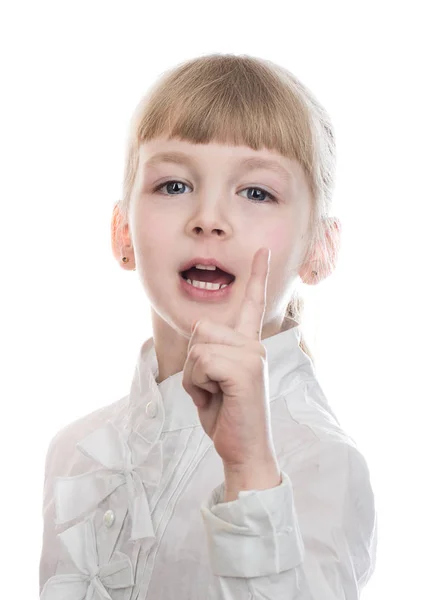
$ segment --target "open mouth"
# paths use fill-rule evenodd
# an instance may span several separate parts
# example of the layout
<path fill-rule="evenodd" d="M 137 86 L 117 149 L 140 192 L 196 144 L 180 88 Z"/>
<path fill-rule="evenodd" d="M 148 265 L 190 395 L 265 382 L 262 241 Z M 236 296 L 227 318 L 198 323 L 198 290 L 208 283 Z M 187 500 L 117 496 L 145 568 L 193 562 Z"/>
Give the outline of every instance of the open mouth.
<path fill-rule="evenodd" d="M 193 267 L 185 271 L 180 272 L 180 276 L 189 283 L 195 287 L 198 287 L 202 289 L 220 289 L 227 286 L 235 280 L 235 276 L 222 270 L 216 266 L 216 270 L 201 269 Z"/>

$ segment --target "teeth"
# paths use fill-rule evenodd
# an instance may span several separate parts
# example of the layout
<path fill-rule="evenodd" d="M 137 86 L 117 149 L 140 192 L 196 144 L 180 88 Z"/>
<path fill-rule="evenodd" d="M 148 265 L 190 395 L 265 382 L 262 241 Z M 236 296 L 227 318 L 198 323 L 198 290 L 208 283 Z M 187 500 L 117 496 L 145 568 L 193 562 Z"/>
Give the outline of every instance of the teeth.
<path fill-rule="evenodd" d="M 191 281 L 190 279 L 186 279 L 187 282 L 191 285 L 198 288 L 203 289 L 216 290 L 225 288 L 226 286 L 230 284 L 221 284 L 209 282 Z"/>
<path fill-rule="evenodd" d="M 196 263 L 195 268 L 205 270 L 216 270 L 216 266 L 214 265 L 207 265 L 197 264 Z"/>

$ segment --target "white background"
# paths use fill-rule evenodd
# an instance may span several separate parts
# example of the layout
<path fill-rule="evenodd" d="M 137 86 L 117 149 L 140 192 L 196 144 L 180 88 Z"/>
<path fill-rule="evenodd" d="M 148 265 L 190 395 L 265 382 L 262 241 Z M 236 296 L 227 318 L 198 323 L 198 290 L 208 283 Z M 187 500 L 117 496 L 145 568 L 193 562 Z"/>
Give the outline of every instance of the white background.
<path fill-rule="evenodd" d="M 424 587 L 425 490 L 424 401 L 425 341 L 424 296 L 425 140 L 425 37 L 420 2 L 213 2 L 73 2 L 3 2 L 0 15 L 1 85 L 1 366 L 2 437 L 1 548 L 9 564 L 2 566 L 1 597 L 38 598 L 38 567 L 42 530 L 41 509 L 44 460 L 48 442 L 61 426 L 101 406 L 114 402 L 128 392 L 139 347 L 151 334 L 149 305 L 136 272 L 124 272 L 113 259 L 110 242 L 110 222 L 113 205 L 120 196 L 128 121 L 141 96 L 163 71 L 191 57 L 216 52 L 254 55 L 272 60 L 293 71 L 316 95 L 331 115 L 336 130 L 338 157 L 334 212 L 343 223 L 343 245 L 337 269 L 331 278 L 315 288 L 303 288 L 308 298 L 306 332 L 317 361 L 319 379 L 344 429 L 357 441 L 369 464 L 379 517 L 379 545 L 376 571 L 362 596 L 364 600 L 417 598 Z"/>

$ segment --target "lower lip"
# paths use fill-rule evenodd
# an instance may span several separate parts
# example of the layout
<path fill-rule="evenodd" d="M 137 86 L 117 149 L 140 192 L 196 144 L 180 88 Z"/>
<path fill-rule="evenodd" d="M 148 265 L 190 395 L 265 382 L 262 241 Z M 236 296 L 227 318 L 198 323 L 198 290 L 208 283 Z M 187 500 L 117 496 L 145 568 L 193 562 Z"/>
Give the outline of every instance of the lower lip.
<path fill-rule="evenodd" d="M 235 282 L 235 279 L 229 284 L 224 288 L 216 290 L 203 289 L 195 287 L 190 284 L 179 274 L 180 284 L 183 291 L 190 297 L 198 300 L 219 301 L 226 298 L 230 295 L 232 288 Z"/>

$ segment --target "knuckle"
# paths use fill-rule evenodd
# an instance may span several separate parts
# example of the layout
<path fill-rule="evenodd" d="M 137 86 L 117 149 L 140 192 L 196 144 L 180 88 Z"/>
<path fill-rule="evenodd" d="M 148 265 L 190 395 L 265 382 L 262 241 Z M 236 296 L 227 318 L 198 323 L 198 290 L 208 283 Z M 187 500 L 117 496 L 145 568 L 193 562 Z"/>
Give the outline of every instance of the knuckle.
<path fill-rule="evenodd" d="M 199 361 L 205 368 L 210 362 L 211 358 L 210 353 L 207 348 L 204 348 L 204 350 L 200 355 Z"/>
<path fill-rule="evenodd" d="M 190 352 L 191 359 L 197 359 L 200 357 L 201 353 L 201 345 L 199 344 L 194 344 L 191 349 Z"/>
<path fill-rule="evenodd" d="M 197 361 L 200 364 L 204 365 L 208 362 L 209 358 L 209 353 L 207 348 L 205 344 L 199 343 L 198 344 L 194 344 L 194 345 L 191 349 L 191 358 L 195 361 L 193 362 Z"/>

